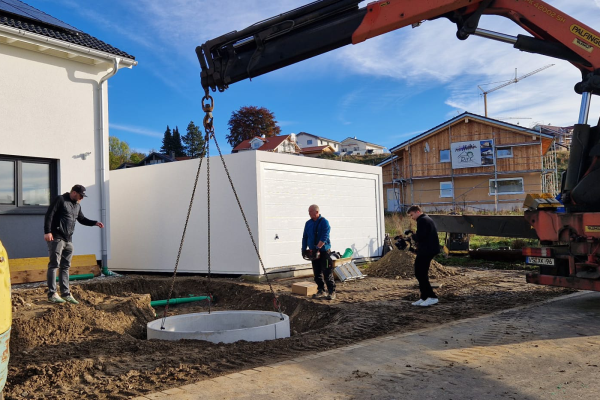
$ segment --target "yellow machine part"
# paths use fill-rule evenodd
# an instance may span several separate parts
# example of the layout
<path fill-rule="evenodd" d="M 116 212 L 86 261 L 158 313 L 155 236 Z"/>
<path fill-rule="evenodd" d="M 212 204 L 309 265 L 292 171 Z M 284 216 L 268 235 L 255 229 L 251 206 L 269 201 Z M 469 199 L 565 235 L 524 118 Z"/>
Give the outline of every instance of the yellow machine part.
<path fill-rule="evenodd" d="M 11 327 L 12 321 L 11 289 L 10 278 L 10 273 L 8 257 L 5 249 L 0 240 L 0 334 L 4 333 Z"/>
<path fill-rule="evenodd" d="M 552 194 L 546 193 L 541 194 L 527 194 L 523 206 L 524 208 L 528 208 L 532 210 L 535 210 L 539 208 L 559 208 L 563 206 L 558 200 L 556 200 Z"/>

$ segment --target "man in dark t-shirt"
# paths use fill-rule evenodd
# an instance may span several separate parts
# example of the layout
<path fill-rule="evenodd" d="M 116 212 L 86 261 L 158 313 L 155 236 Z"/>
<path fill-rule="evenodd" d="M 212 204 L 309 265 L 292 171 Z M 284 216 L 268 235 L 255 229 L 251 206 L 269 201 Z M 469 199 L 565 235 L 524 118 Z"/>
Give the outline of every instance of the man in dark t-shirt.
<path fill-rule="evenodd" d="M 436 226 L 432 219 L 428 216 L 424 214 L 419 206 L 415 205 L 409 208 L 407 212 L 410 217 L 417 222 L 417 232 L 412 235 L 413 240 L 416 246 L 416 256 L 414 266 L 415 272 L 415 276 L 419 283 L 420 295 L 420 299 L 411 305 L 427 307 L 438 303 L 439 301 L 430 283 L 428 274 L 431 261 L 440 251 L 439 239 Z"/>

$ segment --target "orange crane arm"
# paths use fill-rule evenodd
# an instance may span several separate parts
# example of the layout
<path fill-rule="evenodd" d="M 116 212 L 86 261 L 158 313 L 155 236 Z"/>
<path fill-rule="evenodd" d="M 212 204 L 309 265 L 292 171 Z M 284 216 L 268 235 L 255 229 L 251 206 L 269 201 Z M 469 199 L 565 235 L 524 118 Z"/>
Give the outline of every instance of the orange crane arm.
<path fill-rule="evenodd" d="M 600 93 L 600 33 L 541 0 L 382 0 L 370 3 L 365 7 L 359 9 L 360 0 L 320 0 L 253 25 L 241 31 L 234 31 L 206 42 L 195 49 L 202 69 L 201 82 L 205 90 L 225 90 L 230 84 L 249 78 L 255 77 L 349 44 L 355 44 L 400 28 L 439 18 L 446 18 L 457 25 L 457 37 L 462 40 L 467 39 L 472 34 L 512 44 L 517 49 L 569 61 L 582 72 L 582 81 L 575 87 L 578 93 Z M 496 15 L 508 18 L 532 35 L 512 36 L 480 29 L 478 25 L 482 15 Z"/>

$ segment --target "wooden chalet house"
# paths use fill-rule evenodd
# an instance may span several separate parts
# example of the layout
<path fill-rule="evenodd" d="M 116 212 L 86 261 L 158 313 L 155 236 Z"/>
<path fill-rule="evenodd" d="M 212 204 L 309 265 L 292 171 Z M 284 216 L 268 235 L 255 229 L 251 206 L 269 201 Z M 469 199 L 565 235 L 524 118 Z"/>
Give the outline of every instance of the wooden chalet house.
<path fill-rule="evenodd" d="M 419 204 L 427 211 L 457 210 L 470 212 L 520 209 L 527 193 L 556 193 L 558 189 L 556 170 L 556 159 L 553 149 L 554 136 L 471 113 L 464 113 L 390 149 L 392 156 L 379 164 L 382 168 L 386 211 L 405 211 L 411 204 Z"/>

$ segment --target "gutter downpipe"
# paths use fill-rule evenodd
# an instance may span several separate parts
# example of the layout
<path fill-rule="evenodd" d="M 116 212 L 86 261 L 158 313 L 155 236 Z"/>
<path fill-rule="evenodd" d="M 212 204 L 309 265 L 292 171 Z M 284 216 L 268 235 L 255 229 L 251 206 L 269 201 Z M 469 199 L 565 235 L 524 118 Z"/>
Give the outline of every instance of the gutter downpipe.
<path fill-rule="evenodd" d="M 105 181 L 106 173 L 105 150 L 104 127 L 104 95 L 103 86 L 104 82 L 115 75 L 118 71 L 121 60 L 121 58 L 114 58 L 112 71 L 100 79 L 98 86 L 99 116 L 99 121 L 98 132 L 100 147 L 100 201 L 101 221 L 107 224 L 107 215 Z M 107 251 L 107 230 L 105 226 L 101 231 L 102 270 L 102 274 L 106 276 L 119 276 L 119 275 L 108 270 Z"/>

